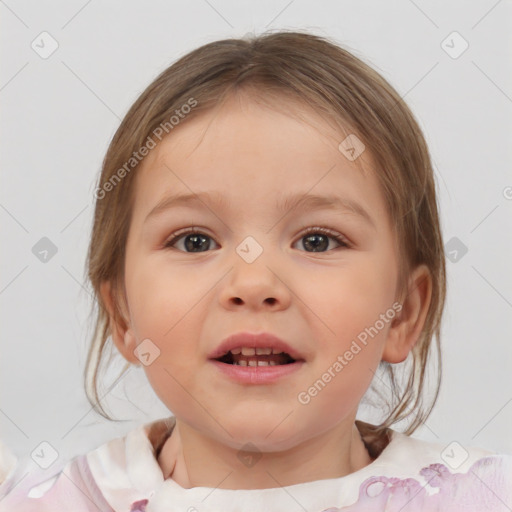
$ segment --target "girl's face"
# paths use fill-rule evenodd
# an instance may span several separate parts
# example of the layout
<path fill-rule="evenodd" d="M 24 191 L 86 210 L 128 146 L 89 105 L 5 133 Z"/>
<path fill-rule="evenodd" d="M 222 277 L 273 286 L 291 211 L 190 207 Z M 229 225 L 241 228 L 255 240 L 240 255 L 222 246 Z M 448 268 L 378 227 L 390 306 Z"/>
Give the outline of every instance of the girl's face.
<path fill-rule="evenodd" d="M 185 121 L 145 158 L 136 178 L 136 193 L 126 252 L 125 277 L 129 327 L 122 341 L 116 343 L 126 358 L 137 363 L 136 346 L 152 388 L 179 420 L 217 441 L 238 449 L 249 440 L 263 451 L 285 450 L 343 423 L 352 424 L 361 398 L 367 389 L 382 358 L 391 352 L 392 326 L 400 308 L 394 300 L 397 283 L 397 246 L 383 198 L 367 150 L 354 161 L 350 150 L 342 152 L 338 147 L 344 138 L 314 113 L 304 111 L 308 124 L 254 102 L 235 99 L 219 109 Z M 272 382 L 252 384 L 235 381 L 208 358 L 225 338 L 239 332 L 270 333 L 286 341 L 305 361 L 294 371 Z M 156 209 L 169 196 L 194 196 Z M 281 104 L 297 109 L 297 105 L 284 100 Z"/>

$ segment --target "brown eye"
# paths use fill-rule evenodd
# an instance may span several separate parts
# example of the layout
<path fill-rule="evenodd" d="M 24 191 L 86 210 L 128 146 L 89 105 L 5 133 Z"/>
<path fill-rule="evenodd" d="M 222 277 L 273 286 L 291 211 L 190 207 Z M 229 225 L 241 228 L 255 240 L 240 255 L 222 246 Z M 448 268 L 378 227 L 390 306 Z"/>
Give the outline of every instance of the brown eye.
<path fill-rule="evenodd" d="M 171 239 L 166 242 L 165 247 L 168 248 L 173 248 L 178 245 L 177 249 L 184 252 L 196 253 L 208 251 L 211 247 L 213 240 L 210 236 L 193 230 L 189 230 L 185 232 L 179 232 L 173 235 Z"/>
<path fill-rule="evenodd" d="M 341 234 L 332 231 L 325 228 L 310 228 L 306 233 L 302 235 L 300 239 L 302 247 L 304 248 L 306 252 L 324 252 L 341 247 L 349 248 L 349 245 Z M 334 240 L 337 245 L 338 246 L 329 248 L 330 244 L 330 240 Z"/>

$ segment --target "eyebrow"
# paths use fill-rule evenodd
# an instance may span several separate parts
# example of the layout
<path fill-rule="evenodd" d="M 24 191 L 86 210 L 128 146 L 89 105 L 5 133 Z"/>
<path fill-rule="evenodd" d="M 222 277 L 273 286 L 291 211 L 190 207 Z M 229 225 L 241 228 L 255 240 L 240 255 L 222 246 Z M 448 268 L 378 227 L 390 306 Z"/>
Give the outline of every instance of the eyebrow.
<path fill-rule="evenodd" d="M 337 210 L 344 210 L 352 213 L 360 217 L 368 223 L 374 228 L 376 228 L 375 224 L 372 218 L 365 208 L 360 204 L 353 200 L 335 195 L 298 194 L 286 196 L 277 203 L 277 211 L 285 215 L 290 211 L 296 208 L 304 210 L 326 209 Z M 196 205 L 202 208 L 212 210 L 212 205 L 222 208 L 226 206 L 228 202 L 224 194 L 217 192 L 197 192 L 199 193 L 179 194 L 170 195 L 164 198 L 148 213 L 144 222 L 172 208 L 187 205 Z"/>

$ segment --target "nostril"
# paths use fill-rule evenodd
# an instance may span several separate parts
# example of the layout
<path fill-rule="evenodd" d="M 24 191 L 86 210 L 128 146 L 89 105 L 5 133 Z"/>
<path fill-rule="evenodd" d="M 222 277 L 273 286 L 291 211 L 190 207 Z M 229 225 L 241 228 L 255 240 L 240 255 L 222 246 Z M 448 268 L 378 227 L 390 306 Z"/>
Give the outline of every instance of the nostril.
<path fill-rule="evenodd" d="M 231 300 L 236 304 L 243 304 L 243 300 L 242 299 L 238 297 L 235 297 Z M 268 298 L 264 300 L 266 302 L 272 305 L 273 305 L 276 303 L 276 299 L 274 298 Z"/>

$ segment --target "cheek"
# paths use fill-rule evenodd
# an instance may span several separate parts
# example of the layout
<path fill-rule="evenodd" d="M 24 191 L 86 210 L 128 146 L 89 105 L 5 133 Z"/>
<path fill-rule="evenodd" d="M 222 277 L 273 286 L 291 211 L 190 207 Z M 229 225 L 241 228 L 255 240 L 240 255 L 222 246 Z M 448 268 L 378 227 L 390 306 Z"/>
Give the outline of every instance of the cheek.
<path fill-rule="evenodd" d="M 127 272 L 126 284 L 131 314 L 138 334 L 141 339 L 153 336 L 163 339 L 171 335 L 175 327 L 186 314 L 200 298 L 199 292 L 194 292 L 194 287 L 186 286 L 178 271 L 168 264 L 148 258 L 144 262 L 142 258 L 134 258 L 130 265 L 127 264 Z"/>
<path fill-rule="evenodd" d="M 311 325 L 315 324 L 319 350 L 313 362 L 313 376 L 311 393 L 307 392 L 306 399 L 332 409 L 332 415 L 340 414 L 340 409 L 349 409 L 357 404 L 368 388 L 381 359 L 384 346 L 394 313 L 391 308 L 394 301 L 394 274 L 388 263 L 369 255 L 359 255 L 356 264 L 325 273 L 318 282 L 317 292 L 309 294 L 306 308 L 304 313 L 310 316 Z M 387 313 L 390 318 L 381 319 Z"/>
<path fill-rule="evenodd" d="M 203 321 L 200 317 L 202 310 L 198 305 L 205 292 L 199 287 L 190 286 L 189 279 L 185 284 L 185 279 L 176 271 L 154 265 L 133 274 L 133 308 L 132 313 L 138 342 L 148 338 L 155 344 L 159 351 L 158 356 L 151 365 L 144 367 L 147 379 L 160 399 L 171 411 L 187 421 L 187 417 L 193 420 L 195 407 L 191 407 L 191 396 L 201 396 L 195 381 L 195 366 L 197 362 L 198 348 L 194 341 L 199 338 L 199 327 Z"/>
<path fill-rule="evenodd" d="M 325 333 L 325 339 L 350 338 L 355 336 L 365 328 L 373 325 L 386 310 L 392 306 L 394 300 L 395 276 L 394 268 L 387 260 L 383 261 L 370 253 L 366 253 L 354 258 L 353 263 L 336 269 L 331 267 L 316 272 L 314 278 L 306 277 L 300 279 L 297 293 L 303 300 L 312 319 Z M 302 274 L 307 277 L 307 272 Z"/>
<path fill-rule="evenodd" d="M 153 390 L 165 406 L 176 415 L 186 422 L 192 422 L 197 419 L 197 415 L 203 414 L 204 412 L 194 397 L 202 397 L 200 390 L 196 389 L 193 381 L 189 381 L 187 376 L 191 372 L 182 372 L 173 367 L 168 363 L 163 363 L 160 359 L 144 369 L 148 380 Z"/>

